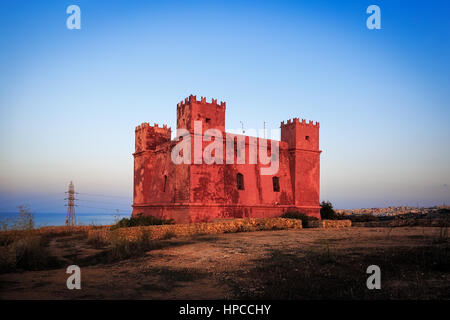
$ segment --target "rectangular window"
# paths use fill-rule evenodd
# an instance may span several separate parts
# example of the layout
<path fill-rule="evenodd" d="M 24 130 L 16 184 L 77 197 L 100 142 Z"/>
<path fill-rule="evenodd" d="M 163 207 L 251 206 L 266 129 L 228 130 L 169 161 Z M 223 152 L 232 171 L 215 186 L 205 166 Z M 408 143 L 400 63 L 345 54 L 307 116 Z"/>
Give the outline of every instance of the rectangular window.
<path fill-rule="evenodd" d="M 279 192 L 280 190 L 279 179 L 278 177 L 274 177 L 272 178 L 273 182 L 273 191 L 275 192 Z"/>
<path fill-rule="evenodd" d="M 244 190 L 244 178 L 242 174 L 240 173 L 238 173 L 237 176 L 237 189 L 240 190 Z"/>

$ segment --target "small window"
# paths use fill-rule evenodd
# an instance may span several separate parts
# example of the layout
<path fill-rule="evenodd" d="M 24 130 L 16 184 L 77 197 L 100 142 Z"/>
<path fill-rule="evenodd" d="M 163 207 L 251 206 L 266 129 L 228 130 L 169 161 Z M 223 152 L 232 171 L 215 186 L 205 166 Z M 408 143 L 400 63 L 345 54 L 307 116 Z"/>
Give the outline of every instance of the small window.
<path fill-rule="evenodd" d="M 240 190 L 244 190 L 244 178 L 242 174 L 240 173 L 238 173 L 237 176 L 237 189 Z"/>
<path fill-rule="evenodd" d="M 310 137 L 309 136 L 305 136 L 305 140 L 309 141 L 310 139 Z"/>
<path fill-rule="evenodd" d="M 273 182 L 273 191 L 276 192 L 280 192 L 279 178 L 278 177 L 274 177 L 272 178 Z"/>
<path fill-rule="evenodd" d="M 209 118 L 207 118 L 205 119 L 206 123 L 209 123 L 211 119 Z"/>
<path fill-rule="evenodd" d="M 166 192 L 167 176 L 165 174 L 164 179 L 163 192 Z"/>

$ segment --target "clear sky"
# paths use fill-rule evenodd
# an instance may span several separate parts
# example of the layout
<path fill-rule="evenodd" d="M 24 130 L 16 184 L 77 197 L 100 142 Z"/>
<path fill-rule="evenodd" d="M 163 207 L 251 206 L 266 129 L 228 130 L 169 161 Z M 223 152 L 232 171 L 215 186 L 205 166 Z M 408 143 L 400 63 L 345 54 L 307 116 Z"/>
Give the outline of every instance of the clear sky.
<path fill-rule="evenodd" d="M 71 179 L 80 193 L 117 196 L 113 198 L 91 196 L 79 197 L 91 201 L 91 207 L 130 209 L 132 195 L 134 127 L 142 122 L 176 125 L 176 103 L 191 94 L 227 102 L 226 128 L 239 129 L 241 120 L 247 128 L 262 128 L 265 120 L 268 128 L 278 128 L 281 121 L 297 117 L 320 122 L 321 174 L 321 199 L 332 201 L 337 208 L 369 207 L 395 205 L 426 206 L 450 202 L 450 102 L 450 3 L 446 1 L 167 1 L 45 1 L 1 0 L 0 9 L 0 212 L 15 211 L 18 204 L 28 204 L 34 212 L 64 212 L 64 193 Z M 66 29 L 66 9 L 71 3 L 81 7 L 81 30 Z M 373 3 L 381 8 L 381 30 L 368 30 L 366 8 Z M 79 207 L 79 212 L 92 212 L 98 209 Z"/>

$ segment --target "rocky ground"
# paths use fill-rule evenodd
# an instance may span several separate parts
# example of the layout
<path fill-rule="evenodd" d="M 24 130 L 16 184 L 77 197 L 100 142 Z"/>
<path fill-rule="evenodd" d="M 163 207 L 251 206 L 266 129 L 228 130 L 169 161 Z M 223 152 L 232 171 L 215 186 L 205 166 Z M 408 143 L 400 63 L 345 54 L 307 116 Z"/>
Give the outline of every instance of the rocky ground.
<path fill-rule="evenodd" d="M 241 299 L 245 298 L 254 299 L 450 299 L 450 247 L 446 230 L 438 227 L 413 227 L 379 228 L 354 227 L 342 229 L 308 229 L 235 233 L 189 238 L 176 238 L 159 241 L 154 248 L 140 255 L 120 260 L 109 259 L 105 253 L 109 248 L 96 247 L 88 243 L 86 233 L 76 233 L 52 237 L 48 243 L 49 253 L 59 261 L 58 266 L 48 270 L 28 271 L 17 271 L 0 274 L 0 299 Z M 68 290 L 66 286 L 66 266 L 73 264 L 81 266 L 81 290 Z M 378 265 L 381 269 L 381 290 L 368 290 L 366 286 L 367 275 L 366 270 L 369 265 Z"/>

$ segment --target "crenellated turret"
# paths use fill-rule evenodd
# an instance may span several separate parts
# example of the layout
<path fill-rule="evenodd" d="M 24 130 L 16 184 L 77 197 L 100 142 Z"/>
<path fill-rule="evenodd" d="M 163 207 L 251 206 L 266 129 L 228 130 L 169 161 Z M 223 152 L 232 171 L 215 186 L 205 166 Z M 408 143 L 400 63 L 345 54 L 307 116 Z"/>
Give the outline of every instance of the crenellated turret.
<path fill-rule="evenodd" d="M 152 126 L 146 122 L 136 127 L 135 132 L 135 151 L 136 153 L 149 150 L 155 150 L 156 146 L 166 142 L 170 141 L 171 137 L 171 127 L 169 129 L 165 123 L 162 128 L 156 123 Z"/>
<path fill-rule="evenodd" d="M 195 95 L 191 95 L 177 104 L 177 128 L 181 128 L 186 129 L 193 133 L 194 129 L 194 125 L 195 121 L 201 121 L 203 132 L 208 129 L 213 128 L 224 132 L 225 128 L 225 115 L 226 103 L 222 101 L 218 104 L 217 99 L 212 99 L 210 104 L 207 102 L 205 97 L 201 97 L 198 101 Z"/>
<path fill-rule="evenodd" d="M 177 104 L 177 107 L 181 107 L 187 105 L 191 103 L 196 103 L 207 104 L 213 106 L 219 106 L 225 108 L 226 108 L 226 102 L 221 101 L 219 105 L 217 102 L 217 99 L 210 99 L 212 100 L 210 104 L 206 101 L 206 97 L 201 97 L 200 101 L 198 101 L 195 95 L 190 95 L 190 96 L 186 98 Z"/>
<path fill-rule="evenodd" d="M 315 122 L 311 121 L 307 122 L 305 119 L 299 120 L 299 118 L 293 118 L 281 123 L 281 140 L 287 142 L 290 149 L 300 149 L 314 151 L 319 151 L 319 130 L 320 126 L 319 122 Z"/>

